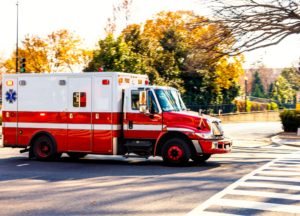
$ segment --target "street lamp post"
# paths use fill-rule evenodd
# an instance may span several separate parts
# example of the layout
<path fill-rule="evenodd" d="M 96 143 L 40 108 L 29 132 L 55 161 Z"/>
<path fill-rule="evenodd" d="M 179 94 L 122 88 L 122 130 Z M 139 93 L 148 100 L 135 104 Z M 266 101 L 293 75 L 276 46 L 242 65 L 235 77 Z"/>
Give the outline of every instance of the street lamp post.
<path fill-rule="evenodd" d="M 245 110 L 247 113 L 247 108 L 246 110 L 247 106 L 247 85 L 248 77 L 246 76 L 244 77 L 245 83 Z"/>
<path fill-rule="evenodd" d="M 279 82 L 277 80 L 275 84 L 276 85 L 277 97 L 278 105 L 279 103 L 278 90 Z"/>
<path fill-rule="evenodd" d="M 16 73 L 18 73 L 18 0 L 16 4 L 17 6 L 17 34 L 16 49 Z"/>

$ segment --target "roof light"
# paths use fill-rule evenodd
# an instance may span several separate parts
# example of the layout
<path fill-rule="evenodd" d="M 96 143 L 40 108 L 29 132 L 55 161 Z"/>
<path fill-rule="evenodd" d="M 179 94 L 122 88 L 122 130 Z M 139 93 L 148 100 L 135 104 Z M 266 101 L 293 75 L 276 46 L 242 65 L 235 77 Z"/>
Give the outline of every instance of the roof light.
<path fill-rule="evenodd" d="M 102 84 L 105 85 L 109 85 L 110 81 L 109 83 L 109 80 L 102 80 Z"/>
<path fill-rule="evenodd" d="M 118 81 L 119 83 L 123 83 L 123 78 L 119 78 Z"/>
<path fill-rule="evenodd" d="M 9 80 L 5 83 L 9 86 L 12 86 L 13 85 L 13 81 L 11 80 Z"/>
<path fill-rule="evenodd" d="M 148 85 L 148 80 L 146 80 L 145 83 L 145 85 Z"/>

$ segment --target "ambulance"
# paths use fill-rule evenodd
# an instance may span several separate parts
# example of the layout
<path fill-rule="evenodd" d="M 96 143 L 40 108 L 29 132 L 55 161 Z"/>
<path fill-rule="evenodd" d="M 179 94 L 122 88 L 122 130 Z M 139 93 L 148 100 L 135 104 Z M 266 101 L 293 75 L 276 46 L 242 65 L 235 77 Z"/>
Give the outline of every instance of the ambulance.
<path fill-rule="evenodd" d="M 88 73 L 6 74 L 3 77 L 2 143 L 3 147 L 22 148 L 21 153 L 28 152 L 30 159 L 34 157 L 39 160 L 51 160 L 58 159 L 64 153 L 75 159 L 82 158 L 89 154 L 120 155 L 126 158 L 143 158 L 147 159 L 151 156 L 160 156 L 169 165 L 186 165 L 191 159 L 198 163 L 206 161 L 212 154 L 227 153 L 231 151 L 232 145 L 232 139 L 224 137 L 221 120 L 189 111 L 183 102 L 179 91 L 173 88 L 161 86 L 151 86 L 147 76 L 135 74 L 116 72 L 92 72 Z"/>

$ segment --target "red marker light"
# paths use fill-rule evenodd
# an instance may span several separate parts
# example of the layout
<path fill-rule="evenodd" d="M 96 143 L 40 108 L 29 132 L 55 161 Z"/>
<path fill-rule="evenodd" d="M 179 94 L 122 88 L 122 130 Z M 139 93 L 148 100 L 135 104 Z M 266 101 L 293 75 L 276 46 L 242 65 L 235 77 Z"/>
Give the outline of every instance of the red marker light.
<path fill-rule="evenodd" d="M 9 86 L 12 86 L 13 85 L 13 81 L 9 80 L 5 83 Z"/>
<path fill-rule="evenodd" d="M 146 80 L 145 83 L 145 85 L 148 85 L 148 80 Z"/>
<path fill-rule="evenodd" d="M 105 85 L 109 85 L 109 80 L 102 80 L 102 84 Z"/>
<path fill-rule="evenodd" d="M 103 70 L 100 66 L 99 71 L 99 72 L 103 72 Z"/>
<path fill-rule="evenodd" d="M 45 113 L 40 113 L 40 116 L 45 116 Z"/>

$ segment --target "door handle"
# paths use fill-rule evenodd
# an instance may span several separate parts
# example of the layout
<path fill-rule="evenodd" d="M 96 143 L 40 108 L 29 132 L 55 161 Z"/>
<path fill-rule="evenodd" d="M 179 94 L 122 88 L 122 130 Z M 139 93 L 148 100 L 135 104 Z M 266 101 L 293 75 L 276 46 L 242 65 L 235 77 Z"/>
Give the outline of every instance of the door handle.
<path fill-rule="evenodd" d="M 69 116 L 70 118 L 71 120 L 73 118 L 73 114 L 71 112 Z"/>
<path fill-rule="evenodd" d="M 133 129 L 133 122 L 131 121 L 129 121 L 129 129 Z"/>

